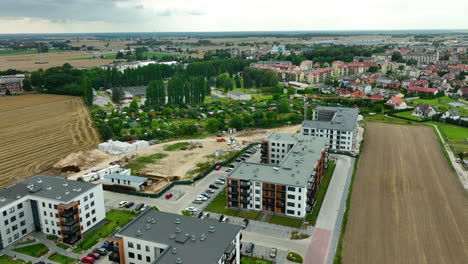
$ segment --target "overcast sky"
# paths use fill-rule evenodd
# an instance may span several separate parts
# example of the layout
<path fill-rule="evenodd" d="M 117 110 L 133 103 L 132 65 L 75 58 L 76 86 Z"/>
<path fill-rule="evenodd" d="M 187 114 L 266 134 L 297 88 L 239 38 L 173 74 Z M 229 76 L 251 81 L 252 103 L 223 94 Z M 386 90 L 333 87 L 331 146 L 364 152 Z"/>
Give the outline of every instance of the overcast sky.
<path fill-rule="evenodd" d="M 468 0 L 452 0 L 448 1 L 432 0 L 306 0 L 190 0 L 0 0 L 0 33 L 69 33 L 92 32 L 166 32 L 189 31 L 264 31 L 287 30 L 373 30 L 412 29 L 468 29 Z"/>

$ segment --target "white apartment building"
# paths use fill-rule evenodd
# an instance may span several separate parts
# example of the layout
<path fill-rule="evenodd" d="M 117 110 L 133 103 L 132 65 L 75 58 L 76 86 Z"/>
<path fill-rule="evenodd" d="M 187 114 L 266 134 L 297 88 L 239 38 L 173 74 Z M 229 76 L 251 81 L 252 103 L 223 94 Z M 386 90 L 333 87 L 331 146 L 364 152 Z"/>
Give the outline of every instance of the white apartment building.
<path fill-rule="evenodd" d="M 356 143 L 358 123 L 358 114 L 359 110 L 356 108 L 330 107 L 319 106 L 313 110 L 313 116 L 312 120 L 307 120 L 302 123 L 302 134 L 310 136 L 327 138 L 330 149 L 345 152 L 351 152 Z"/>
<path fill-rule="evenodd" d="M 227 179 L 227 193 L 228 203 L 226 207 L 260 211 L 268 211 L 293 217 L 303 218 L 310 211 L 315 201 L 315 195 L 324 173 L 328 159 L 327 140 L 323 138 L 313 138 L 297 134 L 284 134 L 274 133 L 267 137 L 262 144 L 261 163 L 243 162 L 230 173 Z"/>
<path fill-rule="evenodd" d="M 240 257 L 241 239 L 240 226 L 219 222 L 213 219 L 202 219 L 157 211 L 153 209 L 147 209 L 125 226 L 109 237 L 108 240 L 113 242 L 113 249 L 109 257 L 110 261 L 122 264 L 137 264 L 146 263 L 165 264 L 170 263 L 211 264 L 240 264 Z"/>
<path fill-rule="evenodd" d="M 38 175 L 30 178 L 19 183 L 11 185 L 0 191 L 0 220 L 2 224 L 0 228 L 0 249 L 7 247 L 28 234 L 35 231 L 58 236 L 65 243 L 72 244 L 81 239 L 82 235 L 91 228 L 100 222 L 105 219 L 105 212 L 102 186 L 93 184 L 68 180 L 58 177 L 53 177 Z"/>

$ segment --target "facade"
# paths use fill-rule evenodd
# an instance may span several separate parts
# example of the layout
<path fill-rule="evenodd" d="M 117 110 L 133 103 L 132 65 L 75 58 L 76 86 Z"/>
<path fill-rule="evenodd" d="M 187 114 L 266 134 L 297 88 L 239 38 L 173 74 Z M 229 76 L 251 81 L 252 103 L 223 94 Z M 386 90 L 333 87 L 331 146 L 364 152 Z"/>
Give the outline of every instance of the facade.
<path fill-rule="evenodd" d="M 460 114 L 458 110 L 456 109 L 449 109 L 449 110 L 443 113 L 441 117 L 443 119 L 449 118 L 455 120 L 461 119 L 460 118 Z"/>
<path fill-rule="evenodd" d="M 23 237 L 34 231 L 41 232 L 48 235 L 55 235 L 61 238 L 64 243 L 72 244 L 80 240 L 83 234 L 91 228 L 105 219 L 105 212 L 102 186 L 93 184 L 69 180 L 63 178 L 38 175 L 16 184 L 11 185 L 0 191 L 0 219 L 2 226 L 0 229 L 0 250 L 14 243 Z"/>
<path fill-rule="evenodd" d="M 7 90 L 9 90 L 11 94 L 19 94 L 23 92 L 21 82 L 17 81 L 1 81 L 0 79 L 0 96 L 3 95 L 5 95 Z"/>
<path fill-rule="evenodd" d="M 416 106 L 414 110 L 412 115 L 424 118 L 427 118 L 437 114 L 436 110 L 431 106 L 427 104 L 421 104 L 417 106 Z"/>
<path fill-rule="evenodd" d="M 304 135 L 318 137 L 322 137 L 327 138 L 330 149 L 338 151 L 349 152 L 353 151 L 353 149 L 356 143 L 356 138 L 358 125 L 357 123 L 359 110 L 356 108 L 330 107 L 318 106 L 313 112 L 312 120 L 305 120 L 302 125 L 302 134 Z"/>
<path fill-rule="evenodd" d="M 132 189 L 136 191 L 143 191 L 145 188 L 145 186 L 149 185 L 151 181 L 144 177 L 133 176 L 124 174 L 117 174 L 111 173 L 113 174 L 105 174 L 104 177 L 103 184 L 106 186 L 113 186 L 119 188 L 119 187 L 125 189 Z"/>
<path fill-rule="evenodd" d="M 393 109 L 398 110 L 402 109 L 406 109 L 407 108 L 407 104 L 406 103 L 402 98 L 397 96 L 394 96 L 390 98 L 385 104 L 386 105 L 393 107 Z"/>
<path fill-rule="evenodd" d="M 262 144 L 262 152 L 261 163 L 243 162 L 229 174 L 226 184 L 227 200 L 227 207 L 259 211 L 267 211 L 288 216 L 302 218 L 310 211 L 315 200 L 315 195 L 324 173 L 328 159 L 327 141 L 322 138 L 313 138 L 297 134 L 282 134 L 276 133 L 268 136 Z"/>
<path fill-rule="evenodd" d="M 240 264 L 240 255 L 241 239 L 240 226 L 219 222 L 213 219 L 202 219 L 157 211 L 153 209 L 148 209 L 107 239 L 113 243 L 113 249 L 109 256 L 109 260 L 115 263 L 126 264 L 154 263 L 156 264 L 179 263 L 202 264 Z"/>
<path fill-rule="evenodd" d="M 235 100 L 251 100 L 251 95 L 249 94 L 244 93 L 237 91 L 228 91 L 227 96 L 232 99 Z"/>

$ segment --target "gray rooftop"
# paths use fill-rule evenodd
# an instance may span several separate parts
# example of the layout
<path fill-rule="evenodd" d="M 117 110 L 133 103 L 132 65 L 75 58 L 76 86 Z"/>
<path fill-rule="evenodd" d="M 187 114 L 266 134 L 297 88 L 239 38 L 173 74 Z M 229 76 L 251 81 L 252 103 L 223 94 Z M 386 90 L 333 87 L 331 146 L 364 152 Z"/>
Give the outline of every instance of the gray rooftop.
<path fill-rule="evenodd" d="M 358 108 L 331 107 L 319 106 L 313 110 L 318 113 L 325 112 L 335 112 L 330 120 L 320 120 L 320 118 L 317 120 L 305 120 L 302 125 L 302 128 L 312 128 L 325 129 L 345 131 L 350 131 L 355 129 L 358 116 L 359 110 Z"/>
<path fill-rule="evenodd" d="M 147 181 L 147 178 L 143 177 L 129 175 L 123 174 L 107 174 L 103 177 L 106 179 L 113 179 L 126 180 L 132 182 L 143 183 Z"/>
<path fill-rule="evenodd" d="M 184 263 L 197 264 L 217 263 L 236 236 L 240 231 L 240 226 L 225 223 L 221 223 L 213 219 L 201 219 L 194 217 L 184 216 L 171 213 L 157 211 L 153 209 L 148 209 L 133 220 L 113 235 L 119 237 L 123 236 L 146 241 L 167 245 L 167 249 L 156 261 L 156 263 L 176 263 L 176 259 L 180 258 Z M 171 252 L 172 247 L 177 249 L 175 254 Z M 207 236 L 203 241 L 199 238 L 203 235 Z M 210 226 L 214 227 L 214 232 L 209 231 Z M 180 228 L 180 232 L 176 232 L 176 227 Z M 193 234 L 195 237 L 195 241 L 191 240 Z M 176 219 L 180 220 L 179 224 L 176 223 Z M 153 224 L 152 218 L 155 220 Z M 147 225 L 150 227 L 148 230 Z"/>
<path fill-rule="evenodd" d="M 228 177 L 243 180 L 249 180 L 260 181 L 268 183 L 302 187 L 306 186 L 314 169 L 321 157 L 321 154 L 327 143 L 327 138 L 305 136 L 298 134 L 284 134 L 276 133 L 267 137 L 267 140 L 279 140 L 290 141 L 296 145 L 289 151 L 280 164 L 266 164 L 243 162 L 232 171 Z"/>
<path fill-rule="evenodd" d="M 228 94 L 237 95 L 235 96 L 247 95 L 245 93 L 237 91 L 229 91 Z"/>
<path fill-rule="evenodd" d="M 0 208 L 24 196 L 39 197 L 54 200 L 60 203 L 66 204 L 72 201 L 74 198 L 96 186 L 95 184 L 88 183 L 71 180 L 64 179 L 66 178 L 37 175 L 18 183 L 14 184 L 0 190 Z"/>

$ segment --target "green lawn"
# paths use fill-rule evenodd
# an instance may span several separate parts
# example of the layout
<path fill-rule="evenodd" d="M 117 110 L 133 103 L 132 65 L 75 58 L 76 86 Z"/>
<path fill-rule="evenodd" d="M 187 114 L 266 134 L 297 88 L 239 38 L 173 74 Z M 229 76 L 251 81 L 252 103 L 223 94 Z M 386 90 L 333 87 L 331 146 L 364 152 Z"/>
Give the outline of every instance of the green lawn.
<path fill-rule="evenodd" d="M 12 258 L 6 255 L 1 255 L 0 258 L 0 264 L 23 264 L 27 262 L 20 260 L 17 259 L 17 260 L 10 259 Z"/>
<path fill-rule="evenodd" d="M 435 107 L 438 112 L 442 112 L 453 108 L 457 108 L 462 115 L 466 115 L 468 114 L 468 110 L 464 109 L 464 107 L 454 107 L 448 104 L 448 103 L 455 102 L 453 99 L 446 96 L 443 97 L 442 97 L 431 99 L 424 99 L 408 100 L 407 103 L 412 106 L 416 106 L 420 104 L 428 104 Z M 459 102 L 462 103 L 466 106 L 468 106 L 468 105 L 463 103 L 464 102 Z"/>
<path fill-rule="evenodd" d="M 211 202 L 205 209 L 205 211 L 209 211 L 212 212 L 226 215 L 233 216 L 250 219 L 254 220 L 258 220 L 261 216 L 261 212 L 253 211 L 244 211 L 232 209 L 225 208 L 226 204 L 226 192 L 224 189 L 219 195 L 214 198 Z"/>
<path fill-rule="evenodd" d="M 223 102 L 225 103 L 231 100 L 232 100 L 232 99 L 225 97 L 212 98 L 209 96 L 208 95 L 205 99 L 204 104 L 209 104 L 215 102 Z"/>
<path fill-rule="evenodd" d="M 126 210 L 113 210 L 106 213 L 106 218 L 107 222 L 103 225 L 94 230 L 90 231 L 85 235 L 83 240 L 79 243 L 73 251 L 75 253 L 80 253 L 84 250 L 90 249 L 97 244 L 99 239 L 108 237 L 112 233 L 118 228 L 125 225 L 134 218 L 137 214 L 132 211 Z"/>
<path fill-rule="evenodd" d="M 29 239 L 22 241 L 16 243 L 16 246 L 28 244 L 32 243 L 36 241 L 34 238 L 29 238 Z"/>
<path fill-rule="evenodd" d="M 7 56 L 24 55 L 35 54 L 39 54 L 37 50 L 0 50 L 0 56 Z M 49 53 L 64 52 L 69 52 L 71 51 L 63 50 L 49 50 L 48 54 Z"/>
<path fill-rule="evenodd" d="M 286 216 L 274 215 L 270 218 L 269 223 L 286 226 L 297 228 L 300 228 L 302 224 L 302 219 L 288 217 Z"/>
<path fill-rule="evenodd" d="M 56 246 L 60 248 L 65 249 L 65 250 L 69 248 L 71 246 L 65 245 L 67 244 L 57 243 Z"/>
<path fill-rule="evenodd" d="M 398 112 L 393 114 L 396 115 L 396 116 L 410 119 L 414 121 L 422 121 L 425 119 L 415 116 L 412 115 L 413 111 L 406 111 L 402 112 Z"/>
<path fill-rule="evenodd" d="M 132 173 L 132 175 L 138 175 L 143 168 L 144 168 L 146 164 L 151 163 L 155 163 L 159 160 L 164 158 L 168 155 L 161 153 L 157 153 L 152 155 L 141 157 L 140 157 L 130 162 L 123 167 L 125 167 L 131 169 Z"/>
<path fill-rule="evenodd" d="M 256 257 L 242 257 L 240 261 L 241 264 L 271 264 L 272 262 L 268 260 L 263 260 Z"/>
<path fill-rule="evenodd" d="M 63 264 L 72 264 L 76 262 L 77 260 L 73 258 L 56 253 L 53 253 L 48 259 L 53 261 L 56 262 Z"/>
<path fill-rule="evenodd" d="M 184 55 L 176 54 L 159 53 L 153 52 L 144 52 L 143 55 L 150 59 L 154 56 L 159 59 L 159 58 L 168 57 L 184 57 Z"/>
<path fill-rule="evenodd" d="M 316 202 L 314 206 L 313 210 L 311 214 L 307 215 L 306 220 L 306 221 L 311 222 L 314 226 L 319 213 L 325 196 L 330 182 L 336 165 L 332 160 L 328 160 L 328 167 L 323 178 L 321 183 L 319 186 L 316 196 Z"/>
<path fill-rule="evenodd" d="M 468 152 L 468 144 L 466 140 L 467 137 L 468 139 L 468 128 L 452 125 L 440 122 L 431 122 L 429 123 L 436 124 L 439 128 L 439 129 L 443 135 L 444 139 L 449 145 L 454 152 Z"/>
<path fill-rule="evenodd" d="M 180 142 L 168 146 L 163 149 L 166 151 L 173 151 L 182 149 L 186 149 L 190 147 L 192 145 L 188 142 Z"/>
<path fill-rule="evenodd" d="M 40 243 L 38 244 L 36 244 L 19 248 L 14 249 L 14 251 L 27 255 L 34 257 L 40 257 L 46 254 L 49 250 L 44 244 Z"/>

